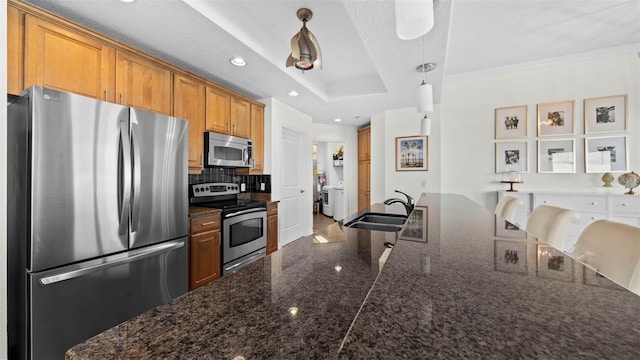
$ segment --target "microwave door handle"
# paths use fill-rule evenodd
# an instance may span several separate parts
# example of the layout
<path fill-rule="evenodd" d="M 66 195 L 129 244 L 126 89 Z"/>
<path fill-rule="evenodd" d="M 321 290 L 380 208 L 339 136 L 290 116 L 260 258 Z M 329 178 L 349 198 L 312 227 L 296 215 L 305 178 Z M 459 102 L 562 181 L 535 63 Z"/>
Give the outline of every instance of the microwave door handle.
<path fill-rule="evenodd" d="M 119 165 L 118 170 L 118 175 L 121 189 L 119 198 L 120 204 L 120 219 L 118 233 L 120 235 L 125 235 L 128 231 L 130 210 L 131 190 L 131 150 L 129 134 L 128 120 L 121 120 L 119 124 L 120 130 L 120 146 L 122 161 Z"/>
<path fill-rule="evenodd" d="M 242 149 L 242 153 L 243 163 L 246 164 L 248 163 L 248 152 L 246 147 L 243 147 Z"/>
<path fill-rule="evenodd" d="M 136 121 L 131 121 L 132 139 L 133 161 L 133 192 L 132 196 L 133 200 L 132 202 L 131 231 L 134 232 L 138 231 L 140 207 L 140 198 L 141 176 L 141 169 L 140 140 L 139 127 Z"/>

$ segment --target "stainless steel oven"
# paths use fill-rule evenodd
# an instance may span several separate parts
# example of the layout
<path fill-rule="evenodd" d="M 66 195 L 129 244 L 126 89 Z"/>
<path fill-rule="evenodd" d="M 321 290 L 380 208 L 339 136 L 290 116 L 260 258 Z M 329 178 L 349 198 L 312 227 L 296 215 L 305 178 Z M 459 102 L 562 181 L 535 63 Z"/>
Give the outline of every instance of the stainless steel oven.
<path fill-rule="evenodd" d="M 262 257 L 266 256 L 266 237 L 267 219 L 266 203 L 262 201 L 242 199 L 238 199 L 239 185 L 231 183 L 205 183 L 190 185 L 190 204 L 194 205 L 221 209 L 221 230 L 222 276 L 232 273 Z"/>
<path fill-rule="evenodd" d="M 259 258 L 264 257 L 266 253 L 266 207 L 258 207 L 242 210 L 235 210 L 231 212 L 223 211 L 222 226 L 222 233 L 223 275 L 229 274 Z"/>

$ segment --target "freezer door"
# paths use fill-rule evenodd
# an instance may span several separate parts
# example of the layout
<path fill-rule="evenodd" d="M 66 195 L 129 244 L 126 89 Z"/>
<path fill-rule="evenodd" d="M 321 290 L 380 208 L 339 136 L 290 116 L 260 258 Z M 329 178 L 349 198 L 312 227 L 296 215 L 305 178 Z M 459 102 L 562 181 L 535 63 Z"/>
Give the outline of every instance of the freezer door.
<path fill-rule="evenodd" d="M 187 292 L 187 252 L 186 237 L 176 240 L 103 258 L 40 273 L 27 275 L 28 286 L 32 295 L 29 302 L 30 320 L 28 349 L 32 359 L 63 359 L 66 350 L 106 330 Z"/>
<path fill-rule="evenodd" d="M 26 134 L 10 134 L 22 137 L 20 141 L 31 142 L 31 148 L 26 156 L 31 189 L 25 187 L 25 193 L 12 195 L 31 202 L 31 215 L 27 238 L 30 251 L 27 260 L 27 269 L 37 271 L 126 250 L 128 243 L 128 208 L 127 193 L 130 183 L 124 179 L 128 174 L 122 165 L 128 161 L 126 153 L 128 130 L 128 108 L 81 96 L 33 86 L 30 91 L 30 118 L 22 121 L 30 121 L 31 138 Z"/>
<path fill-rule="evenodd" d="M 131 141 L 133 165 L 133 175 L 130 248 L 136 248 L 184 236 L 188 233 L 188 130 L 186 121 L 138 109 L 131 108 Z"/>

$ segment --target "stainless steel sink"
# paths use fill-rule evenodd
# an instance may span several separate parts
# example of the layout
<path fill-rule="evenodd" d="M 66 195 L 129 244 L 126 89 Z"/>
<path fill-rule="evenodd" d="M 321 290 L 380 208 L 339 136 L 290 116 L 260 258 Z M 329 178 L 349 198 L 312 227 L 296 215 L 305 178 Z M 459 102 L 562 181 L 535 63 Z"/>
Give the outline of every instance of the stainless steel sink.
<path fill-rule="evenodd" d="M 366 213 L 345 224 L 346 227 L 363 229 L 392 232 L 397 232 L 402 230 L 403 226 L 406 221 L 407 217 L 403 215 L 380 213 Z"/>

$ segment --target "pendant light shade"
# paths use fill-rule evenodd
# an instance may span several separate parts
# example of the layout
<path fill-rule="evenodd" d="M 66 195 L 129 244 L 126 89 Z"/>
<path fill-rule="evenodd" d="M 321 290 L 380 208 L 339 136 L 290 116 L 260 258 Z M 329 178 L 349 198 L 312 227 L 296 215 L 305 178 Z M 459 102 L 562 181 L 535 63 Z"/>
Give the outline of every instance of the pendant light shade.
<path fill-rule="evenodd" d="M 418 113 L 433 113 L 433 92 L 431 84 L 427 84 L 423 81 L 418 90 Z"/>
<path fill-rule="evenodd" d="M 434 15 L 433 0 L 395 0 L 396 30 L 398 38 L 405 40 L 413 40 L 425 35 L 433 28 L 434 22 Z"/>
<path fill-rule="evenodd" d="M 286 67 L 294 66 L 301 70 L 322 69 L 320 48 L 316 37 L 306 28 L 306 23 L 312 18 L 313 14 L 311 10 L 304 8 L 302 8 L 297 11 L 297 16 L 303 23 L 302 29 L 291 38 L 291 53 L 286 61 Z"/>
<path fill-rule="evenodd" d="M 420 121 L 420 134 L 423 135 L 427 136 L 431 135 L 431 119 L 427 117 L 426 113 L 423 118 Z"/>

